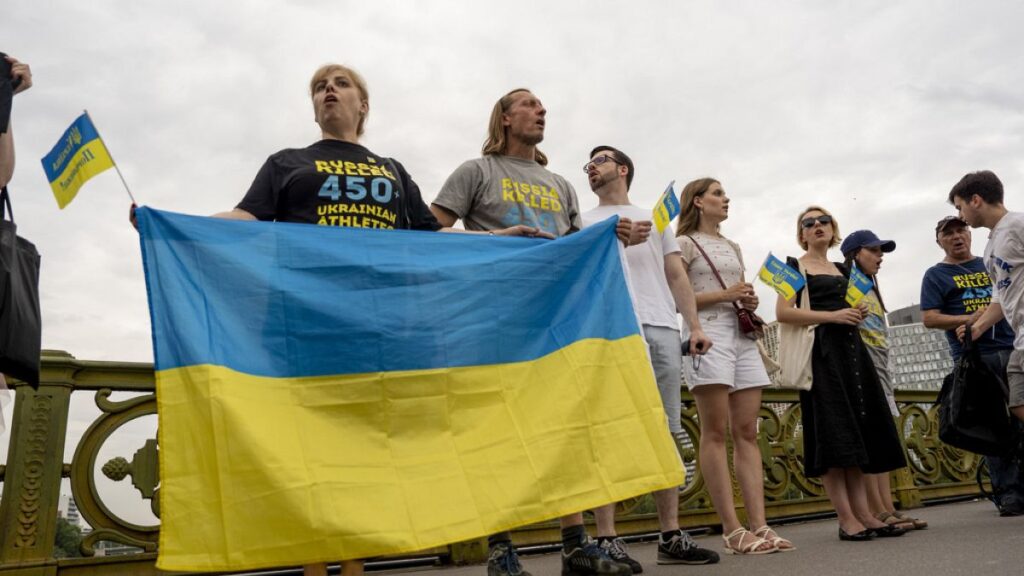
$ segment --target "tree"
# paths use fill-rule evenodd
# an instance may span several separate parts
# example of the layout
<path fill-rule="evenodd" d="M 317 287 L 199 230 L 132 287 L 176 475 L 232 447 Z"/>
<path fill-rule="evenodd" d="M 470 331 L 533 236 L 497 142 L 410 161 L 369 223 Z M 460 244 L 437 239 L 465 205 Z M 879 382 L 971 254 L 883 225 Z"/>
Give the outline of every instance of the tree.
<path fill-rule="evenodd" d="M 62 517 L 58 517 L 56 530 L 54 554 L 54 558 L 82 557 L 79 548 L 82 538 L 82 533 L 80 528 L 72 524 Z"/>

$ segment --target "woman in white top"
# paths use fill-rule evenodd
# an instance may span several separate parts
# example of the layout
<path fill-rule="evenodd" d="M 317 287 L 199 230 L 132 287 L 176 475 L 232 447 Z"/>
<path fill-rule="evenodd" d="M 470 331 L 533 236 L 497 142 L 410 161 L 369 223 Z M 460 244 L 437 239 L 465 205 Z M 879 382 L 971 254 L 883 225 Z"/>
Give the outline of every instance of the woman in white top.
<path fill-rule="evenodd" d="M 699 464 L 715 508 L 722 522 L 725 552 L 735 554 L 763 554 L 796 549 L 790 541 L 777 535 L 766 523 L 764 504 L 761 456 L 757 441 L 757 416 L 761 406 L 761 389 L 771 384 L 755 341 L 741 332 L 737 317 L 737 306 L 753 311 L 759 304 L 752 285 L 744 281 L 744 267 L 739 246 L 720 234 L 720 224 L 728 218 L 730 201 L 719 182 L 709 177 L 689 182 L 682 192 L 682 213 L 676 234 L 682 257 L 695 293 L 699 317 L 706 334 L 715 344 L 701 360 L 683 363 L 687 383 L 696 401 L 700 423 Z M 741 524 L 735 511 L 726 450 L 727 424 L 732 437 L 734 469 L 750 524 L 749 529 Z"/>

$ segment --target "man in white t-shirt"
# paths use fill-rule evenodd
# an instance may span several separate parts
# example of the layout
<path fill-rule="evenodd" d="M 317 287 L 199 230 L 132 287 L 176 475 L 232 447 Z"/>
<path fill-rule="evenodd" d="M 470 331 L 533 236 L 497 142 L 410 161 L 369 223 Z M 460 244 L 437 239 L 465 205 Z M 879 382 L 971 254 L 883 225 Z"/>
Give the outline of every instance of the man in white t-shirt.
<path fill-rule="evenodd" d="M 1007 211 L 1003 203 L 1003 185 L 994 173 L 986 170 L 967 174 L 949 191 L 948 200 L 959 210 L 959 216 L 973 228 L 984 227 L 990 229 L 989 239 L 984 251 L 985 265 L 994 285 L 990 305 L 972 325 L 972 338 L 977 339 L 1004 316 L 1015 334 L 1014 347 L 1007 368 L 1007 382 L 1009 390 L 1008 407 L 1017 418 L 1024 420 L 1024 302 L 1024 213 Z M 965 326 L 958 328 L 958 336 L 963 334 Z"/>
<path fill-rule="evenodd" d="M 642 325 L 656 379 L 671 431 L 677 437 L 683 434 L 680 418 L 681 404 L 681 340 L 676 310 L 681 312 L 691 332 L 689 354 L 704 354 L 712 344 L 700 326 L 692 287 L 679 255 L 680 250 L 669 226 L 661 233 L 651 229 L 652 210 L 632 205 L 627 194 L 635 173 L 633 163 L 626 154 L 610 146 L 599 146 L 593 150 L 585 167 L 590 186 L 599 199 L 599 206 L 583 214 L 582 219 L 585 227 L 615 216 L 632 219 L 634 239 L 626 249 L 629 277 L 637 315 Z M 679 529 L 678 518 L 679 493 L 677 487 L 654 493 L 661 533 L 658 549 L 658 564 L 706 564 L 718 562 L 718 554 L 698 547 L 688 534 Z M 596 510 L 598 542 L 615 561 L 629 565 L 635 574 L 642 571 L 642 566 L 628 555 L 621 539 L 617 538 L 614 523 L 614 503 Z M 637 238 L 645 235 L 647 240 L 636 243 Z"/>

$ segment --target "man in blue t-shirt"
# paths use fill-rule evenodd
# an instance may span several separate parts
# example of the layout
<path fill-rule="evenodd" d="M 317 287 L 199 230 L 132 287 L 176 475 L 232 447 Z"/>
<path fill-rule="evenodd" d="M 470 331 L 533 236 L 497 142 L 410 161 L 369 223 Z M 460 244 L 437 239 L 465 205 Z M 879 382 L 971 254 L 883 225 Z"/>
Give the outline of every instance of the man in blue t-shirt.
<path fill-rule="evenodd" d="M 946 254 L 943 260 L 926 271 L 921 288 L 921 307 L 924 326 L 929 328 L 945 330 L 951 353 L 955 361 L 962 353 L 962 346 L 956 334 L 956 328 L 978 318 L 992 298 L 992 283 L 981 257 L 971 254 L 971 233 L 966 222 L 955 216 L 947 216 L 939 221 L 936 227 L 936 241 Z M 1000 515 L 1013 516 L 1024 514 L 1024 486 L 1021 482 L 1019 466 L 1015 458 L 986 457 Z M 1005 319 L 997 323 L 976 341 L 981 360 L 1004 379 L 1015 336 Z"/>

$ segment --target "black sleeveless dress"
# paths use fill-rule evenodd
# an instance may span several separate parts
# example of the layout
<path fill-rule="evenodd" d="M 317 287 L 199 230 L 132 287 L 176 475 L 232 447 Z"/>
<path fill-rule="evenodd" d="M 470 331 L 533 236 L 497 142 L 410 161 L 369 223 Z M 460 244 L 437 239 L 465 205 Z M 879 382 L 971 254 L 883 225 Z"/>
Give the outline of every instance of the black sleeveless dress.
<path fill-rule="evenodd" d="M 828 323 L 819 325 L 815 331 L 815 340 L 812 352 L 812 389 L 800 393 L 802 415 L 805 476 L 820 477 L 830 468 L 858 467 L 866 473 L 882 473 L 904 467 L 906 462 L 899 436 L 871 358 L 855 326 Z M 846 276 L 814 275 L 807 274 L 807 282 L 811 308 L 820 311 L 832 311 L 849 307 L 845 300 L 848 280 Z M 848 273 L 844 266 L 838 265 L 844 274 Z"/>

